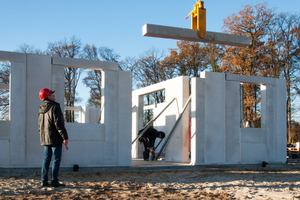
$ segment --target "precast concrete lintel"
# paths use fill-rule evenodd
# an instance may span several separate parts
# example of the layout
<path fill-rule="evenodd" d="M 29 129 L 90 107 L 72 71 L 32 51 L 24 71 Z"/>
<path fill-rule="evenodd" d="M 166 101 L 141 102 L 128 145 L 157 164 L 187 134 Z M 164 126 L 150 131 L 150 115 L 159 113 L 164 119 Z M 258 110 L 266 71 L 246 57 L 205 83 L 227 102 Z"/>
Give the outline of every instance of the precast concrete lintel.
<path fill-rule="evenodd" d="M 229 81 L 235 81 L 247 83 L 263 84 L 276 85 L 276 79 L 269 78 L 265 77 L 251 76 L 236 74 L 226 74 L 226 80 Z"/>
<path fill-rule="evenodd" d="M 198 32 L 197 30 L 187 29 L 172 27 L 157 25 L 149 24 L 145 24 L 143 27 L 143 36 L 155 37 L 173 39 L 200 42 L 217 44 L 226 45 L 244 47 L 250 45 L 250 37 L 241 35 L 237 35 L 222 33 L 212 32 L 206 31 L 206 35 L 203 39 L 198 36 Z"/>
<path fill-rule="evenodd" d="M 63 65 L 67 67 L 83 68 L 88 69 L 99 70 L 103 69 L 104 70 L 118 70 L 118 63 L 116 62 L 110 62 L 94 60 L 87 60 L 70 58 L 60 57 L 53 57 L 52 64 L 57 65 Z"/>
<path fill-rule="evenodd" d="M 27 54 L 14 52 L 0 51 L 0 61 L 8 62 L 12 62 L 10 61 L 25 63 L 26 61 L 26 55 Z"/>

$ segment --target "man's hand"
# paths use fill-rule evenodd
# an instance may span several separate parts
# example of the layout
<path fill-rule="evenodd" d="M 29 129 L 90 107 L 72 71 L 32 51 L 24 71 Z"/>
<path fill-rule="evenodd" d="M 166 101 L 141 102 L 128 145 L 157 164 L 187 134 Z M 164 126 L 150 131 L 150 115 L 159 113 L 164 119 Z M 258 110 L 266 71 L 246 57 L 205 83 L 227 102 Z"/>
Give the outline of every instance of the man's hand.
<path fill-rule="evenodd" d="M 68 141 L 69 140 L 64 140 L 63 142 L 65 145 L 67 151 L 68 149 L 68 145 L 67 147 Z"/>

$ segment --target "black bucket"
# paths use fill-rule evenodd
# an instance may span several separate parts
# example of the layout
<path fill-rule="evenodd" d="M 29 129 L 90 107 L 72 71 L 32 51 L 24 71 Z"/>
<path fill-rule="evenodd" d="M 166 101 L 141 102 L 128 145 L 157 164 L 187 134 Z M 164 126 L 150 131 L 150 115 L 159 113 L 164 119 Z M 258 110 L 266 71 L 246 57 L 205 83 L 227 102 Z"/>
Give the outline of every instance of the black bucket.
<path fill-rule="evenodd" d="M 79 166 L 77 165 L 73 165 L 73 171 L 75 172 L 79 171 Z"/>
<path fill-rule="evenodd" d="M 268 163 L 264 161 L 262 163 L 262 167 L 266 167 L 266 166 Z"/>

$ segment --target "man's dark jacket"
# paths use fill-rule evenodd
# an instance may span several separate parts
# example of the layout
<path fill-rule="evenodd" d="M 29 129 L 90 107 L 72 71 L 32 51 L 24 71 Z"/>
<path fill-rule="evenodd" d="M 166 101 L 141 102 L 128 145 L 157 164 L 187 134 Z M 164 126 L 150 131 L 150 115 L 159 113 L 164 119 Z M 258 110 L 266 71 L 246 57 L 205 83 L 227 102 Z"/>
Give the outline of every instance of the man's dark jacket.
<path fill-rule="evenodd" d="M 68 135 L 66 129 L 65 130 L 64 119 L 63 114 L 60 107 L 60 104 L 54 101 L 49 100 L 45 99 L 39 108 L 38 118 L 38 122 L 40 137 L 40 141 L 42 146 L 54 145 L 58 145 L 63 143 L 64 140 L 68 140 Z"/>
<path fill-rule="evenodd" d="M 156 138 L 159 136 L 159 132 L 155 129 L 151 127 L 149 127 L 146 131 L 141 138 L 148 138 L 149 140 L 149 144 L 150 148 L 153 148 L 155 143 Z M 139 131 L 139 135 L 143 130 L 145 129 L 142 129 Z"/>

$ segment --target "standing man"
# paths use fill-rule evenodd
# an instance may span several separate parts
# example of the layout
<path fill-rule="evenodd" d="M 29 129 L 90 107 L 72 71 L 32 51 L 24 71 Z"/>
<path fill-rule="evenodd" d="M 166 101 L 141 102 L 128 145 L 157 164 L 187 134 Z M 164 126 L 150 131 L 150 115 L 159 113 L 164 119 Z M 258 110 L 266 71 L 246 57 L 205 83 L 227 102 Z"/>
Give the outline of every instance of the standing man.
<path fill-rule="evenodd" d="M 150 149 L 153 152 L 151 152 L 153 156 L 152 155 L 152 160 L 154 160 L 155 147 L 154 149 L 154 147 L 156 138 L 158 137 L 162 139 L 165 137 L 165 133 L 161 131 L 157 131 L 157 130 L 151 127 L 149 127 L 139 139 L 139 141 L 143 143 L 145 152 L 144 150 L 143 154 L 144 160 L 148 160 L 149 158 Z M 139 132 L 140 135 L 141 133 L 144 129 L 141 129 Z"/>
<path fill-rule="evenodd" d="M 42 187 L 48 186 L 48 174 L 50 162 L 53 154 L 53 160 L 51 178 L 52 176 L 51 186 L 55 187 L 64 186 L 66 185 L 58 183 L 58 177 L 61 159 L 62 151 L 62 144 L 68 145 L 68 135 L 65 127 L 63 114 L 60 107 L 59 103 L 55 102 L 56 99 L 53 91 L 46 88 L 42 88 L 39 94 L 40 99 L 44 101 L 39 107 L 38 120 L 38 124 L 40 136 L 40 141 L 42 146 L 44 146 L 44 157 L 42 167 L 42 172 L 41 177 Z"/>

